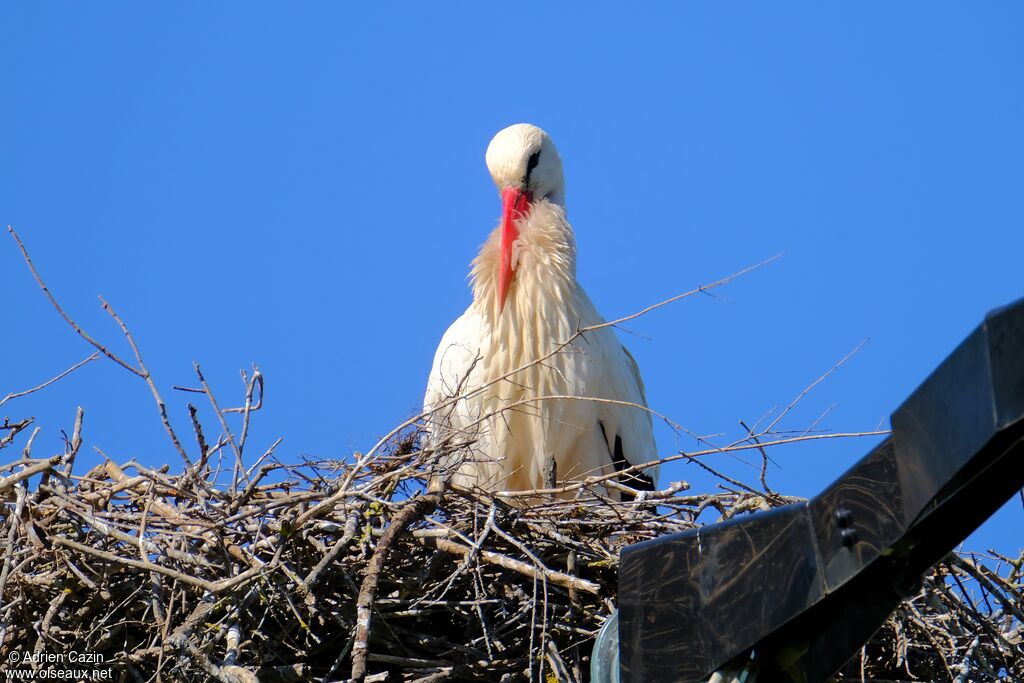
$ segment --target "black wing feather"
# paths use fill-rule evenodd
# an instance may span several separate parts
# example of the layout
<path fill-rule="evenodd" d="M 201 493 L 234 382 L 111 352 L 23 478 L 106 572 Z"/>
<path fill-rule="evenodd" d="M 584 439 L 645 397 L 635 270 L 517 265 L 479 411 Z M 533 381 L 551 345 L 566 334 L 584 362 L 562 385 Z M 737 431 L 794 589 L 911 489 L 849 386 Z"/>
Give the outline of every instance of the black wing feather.
<path fill-rule="evenodd" d="M 608 441 L 608 436 L 602 422 L 598 421 L 604 439 L 609 448 L 613 466 L 618 473 L 632 466 L 625 456 L 620 435 L 615 436 L 614 447 Z M 619 475 L 619 482 L 638 491 L 654 491 L 654 480 L 642 471 L 632 471 Z M 634 500 L 635 496 L 625 492 L 621 492 L 621 498 L 625 501 Z"/>

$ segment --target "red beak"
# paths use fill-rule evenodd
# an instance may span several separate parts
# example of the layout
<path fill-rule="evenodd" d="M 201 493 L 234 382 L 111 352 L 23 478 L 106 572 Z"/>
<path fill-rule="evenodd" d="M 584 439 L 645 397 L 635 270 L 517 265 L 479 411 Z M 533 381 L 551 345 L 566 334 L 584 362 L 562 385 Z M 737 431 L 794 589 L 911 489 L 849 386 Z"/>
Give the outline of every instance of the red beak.
<path fill-rule="evenodd" d="M 513 275 L 512 258 L 512 247 L 519 234 L 516 222 L 524 218 L 529 214 L 531 197 L 531 193 L 510 185 L 502 190 L 503 211 L 498 290 L 499 313 L 503 310 Z"/>

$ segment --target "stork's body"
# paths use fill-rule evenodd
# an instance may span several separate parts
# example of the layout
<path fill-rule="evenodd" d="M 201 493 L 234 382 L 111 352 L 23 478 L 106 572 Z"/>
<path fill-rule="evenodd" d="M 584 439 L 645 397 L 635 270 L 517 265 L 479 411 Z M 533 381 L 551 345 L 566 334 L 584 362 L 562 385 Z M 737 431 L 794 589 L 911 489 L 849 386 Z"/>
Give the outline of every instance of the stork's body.
<path fill-rule="evenodd" d="M 425 396 L 425 410 L 434 411 L 430 419 L 432 439 L 471 444 L 455 466 L 455 483 L 493 490 L 523 490 L 543 487 L 548 458 L 555 457 L 558 481 L 575 480 L 654 460 L 656 455 L 650 415 L 646 412 L 643 386 L 635 362 L 608 326 L 587 330 L 604 322 L 576 279 L 575 236 L 565 214 L 561 164 L 557 151 L 544 131 L 523 123 L 501 131 L 488 147 L 487 164 L 504 200 L 504 216 L 472 264 L 473 303 L 445 334 L 436 353 Z M 656 476 L 656 468 L 647 472 L 648 485 Z M 633 478 L 626 483 L 644 485 Z"/>

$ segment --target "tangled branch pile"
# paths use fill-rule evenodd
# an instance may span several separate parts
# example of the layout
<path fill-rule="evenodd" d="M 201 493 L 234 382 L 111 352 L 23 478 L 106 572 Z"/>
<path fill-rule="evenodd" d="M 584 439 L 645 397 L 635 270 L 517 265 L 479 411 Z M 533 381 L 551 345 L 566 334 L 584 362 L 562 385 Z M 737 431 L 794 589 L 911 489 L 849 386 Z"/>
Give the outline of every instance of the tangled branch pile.
<path fill-rule="evenodd" d="M 608 493 L 623 485 L 601 477 L 538 491 L 489 494 L 438 486 L 427 463 L 451 460 L 452 453 L 425 452 L 412 420 L 369 451 L 344 461 L 278 462 L 272 445 L 250 464 L 245 456 L 251 415 L 262 406 L 263 379 L 258 371 L 246 377 L 243 406 L 223 410 L 197 367 L 198 389 L 218 416 L 214 441 L 190 404 L 195 446 L 187 448 L 172 427 L 164 401 L 128 329 L 104 301 L 135 353 L 135 363 L 117 356 L 74 323 L 57 304 L 24 253 L 29 266 L 57 310 L 97 351 L 81 364 L 106 356 L 146 382 L 155 401 L 161 421 L 182 463 L 177 472 L 107 459 L 87 472 L 74 470 L 83 439 L 84 412 L 79 409 L 62 453 L 36 455 L 31 419 L 0 424 L 0 451 L 22 450 L 0 469 L 0 671 L 53 666 L 46 653 L 85 653 L 88 665 L 110 673 L 101 680 L 332 681 L 585 681 L 595 635 L 616 604 L 618 550 L 627 544 L 689 529 L 713 516 L 727 518 L 792 502 L 761 482 L 757 487 L 717 474 L 693 452 L 669 457 L 697 463 L 720 478 L 716 492 L 693 495 L 682 481 L 624 503 Z M 988 567 L 974 558 L 951 556 L 927 578 L 917 596 L 905 602 L 840 675 L 841 680 L 1024 681 L 1024 554 L 1015 559 L 992 556 Z M 743 441 L 704 453 L 763 449 L 798 439 L 751 431 Z M 0 400 L 0 405 L 57 381 L 74 367 L 47 383 Z"/>
<path fill-rule="evenodd" d="M 29 438 L 22 457 L 5 466 L 0 491 L 10 502 L 3 509 L 0 635 L 5 652 L 77 652 L 100 653 L 117 680 L 340 680 L 362 665 L 368 680 L 585 680 L 594 635 L 615 604 L 617 554 L 624 544 L 690 528 L 702 510 L 711 507 L 728 516 L 786 502 L 779 496 L 735 488 L 705 495 L 689 495 L 681 482 L 640 502 L 612 502 L 599 486 L 581 486 L 575 499 L 539 493 L 518 500 L 450 490 L 439 496 L 425 492 L 426 476 L 414 431 L 395 439 L 385 453 L 364 463 L 316 462 L 287 465 L 266 462 L 240 473 L 236 486 L 217 486 L 217 454 L 230 447 L 225 438 L 207 447 L 201 429 L 195 433 L 207 457 L 179 474 L 109 461 L 79 476 L 72 469 L 81 439 L 83 415 L 80 411 L 65 453 L 34 459 Z M 1008 561 L 1003 575 L 967 558 L 951 558 L 929 577 L 917 597 L 905 603 L 844 673 L 843 678 L 990 681 L 1024 677 L 1021 604 L 1022 558 Z M 29 424 L 5 422 L 3 447 Z M 965 578 L 975 584 L 981 602 L 969 596 Z"/>

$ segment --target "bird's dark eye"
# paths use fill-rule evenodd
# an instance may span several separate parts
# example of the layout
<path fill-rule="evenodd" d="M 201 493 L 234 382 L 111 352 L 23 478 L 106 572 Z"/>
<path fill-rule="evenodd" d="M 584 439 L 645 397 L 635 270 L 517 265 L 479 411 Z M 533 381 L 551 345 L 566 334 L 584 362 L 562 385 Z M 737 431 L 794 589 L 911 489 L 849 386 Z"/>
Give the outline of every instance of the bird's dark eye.
<path fill-rule="evenodd" d="M 539 161 L 540 151 L 538 150 L 531 155 L 528 161 L 524 179 L 524 186 L 527 187 L 529 186 L 531 172 L 538 165 Z"/>

